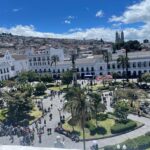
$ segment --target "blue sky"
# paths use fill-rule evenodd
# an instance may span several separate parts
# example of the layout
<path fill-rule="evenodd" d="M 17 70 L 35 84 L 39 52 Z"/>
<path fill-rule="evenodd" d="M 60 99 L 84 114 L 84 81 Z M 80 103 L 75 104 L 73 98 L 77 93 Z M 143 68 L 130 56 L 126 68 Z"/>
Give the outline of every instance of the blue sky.
<path fill-rule="evenodd" d="M 104 30 L 110 30 L 112 33 L 115 30 L 120 30 L 124 29 L 128 36 L 129 29 L 141 30 L 141 28 L 148 24 L 142 18 L 138 20 L 135 16 L 134 11 L 134 6 L 138 6 L 144 9 L 142 3 L 147 3 L 144 5 L 145 7 L 149 0 L 0 0 L 0 31 L 9 32 L 16 34 L 21 34 L 26 35 L 25 32 L 28 32 L 28 37 L 30 31 L 37 32 L 39 36 L 43 33 L 47 33 L 46 35 L 47 37 L 49 32 L 50 36 L 54 36 L 67 35 L 79 33 L 86 34 L 82 36 L 86 38 L 87 31 L 95 29 L 99 31 Z M 131 15 L 124 16 L 124 13 L 128 13 L 129 7 L 133 6 L 132 11 L 134 19 Z M 135 38 L 145 38 L 141 37 L 135 36 Z M 94 35 L 93 38 L 99 37 Z M 74 35 L 73 38 L 77 38 Z M 144 13 L 143 18 L 145 17 Z M 111 41 L 112 37 L 110 37 Z M 21 31 L 26 30 L 28 31 Z M 111 36 L 107 35 L 106 36 Z"/>

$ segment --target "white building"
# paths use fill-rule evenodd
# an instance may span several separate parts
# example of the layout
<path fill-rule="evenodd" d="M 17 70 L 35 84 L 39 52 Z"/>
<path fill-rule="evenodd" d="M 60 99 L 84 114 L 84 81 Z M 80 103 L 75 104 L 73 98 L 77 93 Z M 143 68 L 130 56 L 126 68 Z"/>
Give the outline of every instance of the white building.
<path fill-rule="evenodd" d="M 69 60 L 65 61 L 64 56 L 63 49 L 55 49 L 51 48 L 44 50 L 44 49 L 37 51 L 33 51 L 31 50 L 26 52 L 26 55 L 12 55 L 8 52 L 5 53 L 5 55 L 0 55 L 0 80 L 4 80 L 15 76 L 19 73 L 25 71 L 31 70 L 40 73 L 46 72 L 50 73 L 55 77 L 59 78 L 61 73 L 72 69 L 72 62 Z M 111 73 L 116 72 L 121 76 L 125 73 L 125 69 L 123 73 L 123 69 L 122 66 L 117 63 L 117 58 L 118 60 L 119 55 L 125 55 L 125 51 L 119 51 L 118 53 L 112 54 L 112 58 L 107 65 L 103 58 L 103 55 L 96 55 L 85 58 L 80 58 L 76 59 L 76 66 L 78 74 L 78 78 L 84 78 L 86 74 L 87 75 L 91 75 L 94 77 L 101 75 L 113 74 Z M 146 72 L 150 72 L 150 52 L 148 51 L 141 51 L 137 52 L 132 52 L 128 53 L 129 60 L 129 64 L 128 75 L 131 77 L 136 77 Z M 56 54 L 59 58 L 59 63 L 58 61 L 56 65 L 55 64 L 51 65 L 51 57 Z"/>
<path fill-rule="evenodd" d="M 92 56 L 85 58 L 81 58 L 76 60 L 76 65 L 79 79 L 80 78 L 84 78 L 85 75 L 91 75 L 94 77 L 101 75 L 111 74 L 114 72 L 116 72 L 122 76 L 124 72 L 122 66 L 117 64 L 117 59 L 119 56 L 120 55 L 125 55 L 124 51 L 121 51 L 121 54 L 120 52 L 118 53 L 112 54 L 112 60 L 110 60 L 108 65 L 107 67 L 107 63 L 104 60 L 102 55 L 98 55 Z M 51 56 L 49 52 L 45 53 L 46 52 L 43 53 L 33 54 L 29 56 L 29 60 L 30 70 L 41 73 L 43 72 L 47 72 L 52 73 L 54 77 L 60 77 L 60 74 L 65 71 L 70 70 L 72 66 L 71 61 L 65 61 L 62 59 L 58 62 L 56 66 L 55 65 L 51 66 L 50 60 Z M 144 52 L 132 52 L 128 54 L 129 60 L 129 68 L 128 73 L 130 77 L 136 77 L 146 72 L 150 72 L 150 52 L 148 51 Z M 53 53 L 53 55 L 58 55 L 55 53 Z"/>
<path fill-rule="evenodd" d="M 29 65 L 27 56 L 23 55 L 19 55 L 13 54 L 14 55 L 10 54 L 7 50 L 5 54 L 0 56 L 0 80 L 4 80 L 8 79 L 12 77 L 14 77 L 19 73 L 26 71 L 30 70 L 29 69 Z"/>

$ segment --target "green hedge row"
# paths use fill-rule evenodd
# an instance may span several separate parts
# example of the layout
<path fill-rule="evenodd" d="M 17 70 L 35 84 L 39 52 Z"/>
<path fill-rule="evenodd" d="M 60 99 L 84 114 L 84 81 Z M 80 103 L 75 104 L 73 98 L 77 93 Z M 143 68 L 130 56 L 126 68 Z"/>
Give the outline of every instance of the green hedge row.
<path fill-rule="evenodd" d="M 101 135 L 105 135 L 107 132 L 107 130 L 103 127 L 98 127 L 100 126 L 96 127 L 93 123 L 89 122 L 87 123 L 86 123 L 85 127 L 89 129 L 90 133 L 90 135 L 101 134 Z"/>
<path fill-rule="evenodd" d="M 120 144 L 122 148 L 123 145 L 125 145 L 127 146 L 127 150 L 144 150 L 150 147 L 150 135 L 149 134 L 145 134 L 145 135 L 139 137 L 131 140 L 131 139 L 128 140 L 123 143 Z M 115 146 L 108 146 L 104 147 L 104 150 L 117 150 L 116 146 L 117 148 L 116 144 Z"/>
<path fill-rule="evenodd" d="M 108 114 L 106 114 L 100 113 L 102 114 L 98 114 L 97 119 L 99 121 L 103 121 L 107 119 L 108 118 Z"/>
<path fill-rule="evenodd" d="M 111 133 L 114 134 L 115 134 L 127 131 L 133 129 L 137 126 L 137 123 L 133 121 L 130 120 L 126 123 L 116 123 L 111 129 Z"/>
<path fill-rule="evenodd" d="M 95 131 L 96 127 L 93 123 L 89 122 L 87 123 L 86 123 L 85 127 L 89 129 L 90 130 L 90 134 L 93 135 L 97 134 L 96 133 Z"/>

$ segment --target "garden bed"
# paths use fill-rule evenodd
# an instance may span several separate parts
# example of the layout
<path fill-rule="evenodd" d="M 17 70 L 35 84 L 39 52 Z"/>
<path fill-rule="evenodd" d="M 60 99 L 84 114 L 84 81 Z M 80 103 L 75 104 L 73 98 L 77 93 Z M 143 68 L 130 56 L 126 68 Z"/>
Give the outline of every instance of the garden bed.
<path fill-rule="evenodd" d="M 116 125 L 115 119 L 111 118 L 108 118 L 102 121 L 98 121 L 98 128 L 96 128 L 95 121 L 95 119 L 93 119 L 86 123 L 85 128 L 85 136 L 86 140 L 99 139 L 101 139 L 115 136 L 125 133 L 129 132 L 142 126 L 144 124 L 138 123 L 140 122 L 129 121 L 129 123 L 123 126 L 123 125 L 121 126 L 125 128 L 113 134 L 112 132 L 112 128 Z M 72 126 L 67 122 L 71 119 L 69 118 L 63 126 L 64 129 L 69 131 L 72 132 L 74 128 L 74 130 L 77 134 L 78 132 L 78 134 L 80 138 L 81 141 L 83 137 L 83 135 L 82 130 L 79 124 L 75 125 L 76 126 Z M 133 125 L 135 126 L 132 126 Z"/>

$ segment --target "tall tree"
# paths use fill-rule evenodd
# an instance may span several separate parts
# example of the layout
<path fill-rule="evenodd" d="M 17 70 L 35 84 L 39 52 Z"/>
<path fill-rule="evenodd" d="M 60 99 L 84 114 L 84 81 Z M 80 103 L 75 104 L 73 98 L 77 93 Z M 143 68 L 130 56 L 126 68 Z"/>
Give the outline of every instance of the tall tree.
<path fill-rule="evenodd" d="M 109 62 L 110 62 L 112 58 L 112 54 L 110 52 L 106 51 L 107 52 L 103 52 L 103 58 L 104 60 L 107 64 L 107 70 L 108 68 Z"/>
<path fill-rule="evenodd" d="M 73 78 L 73 74 L 72 71 L 67 71 L 63 73 L 61 77 L 62 82 L 63 84 L 67 84 L 67 89 L 70 83 L 71 83 Z"/>
<path fill-rule="evenodd" d="M 128 67 L 128 58 L 126 56 L 122 55 L 120 55 L 117 60 L 117 63 L 122 66 L 123 72 L 123 78 L 124 78 L 126 73 L 126 77 L 128 73 L 126 72 L 125 74 L 125 68 Z M 123 80 L 123 87 L 124 85 L 124 79 Z"/>
<path fill-rule="evenodd" d="M 71 90 L 72 94 L 71 99 L 71 107 L 73 111 L 73 115 L 77 117 L 79 122 L 81 125 L 83 133 L 83 146 L 84 150 L 86 150 L 85 139 L 85 122 L 88 116 L 89 115 L 90 115 L 93 109 L 93 108 L 89 99 L 88 96 L 86 89 L 82 89 L 79 87 L 72 87 L 66 94 Z M 70 103 L 68 100 L 66 103 Z"/>
<path fill-rule="evenodd" d="M 8 109 L 7 114 L 7 119 L 9 124 L 19 124 L 24 120 L 26 119 L 27 121 L 29 118 L 29 114 L 33 108 L 33 104 L 31 99 L 25 94 L 9 92 L 4 94 L 4 98 L 7 104 Z M 21 125 L 23 125 L 22 123 Z"/>
<path fill-rule="evenodd" d="M 112 76 L 115 81 L 116 84 L 116 79 L 119 78 L 119 74 L 117 72 L 113 72 L 112 75 Z"/>
<path fill-rule="evenodd" d="M 89 93 L 89 96 L 91 100 L 91 105 L 92 105 L 94 109 L 93 113 L 94 111 L 94 116 L 96 121 L 96 125 L 98 128 L 98 122 L 97 121 L 98 117 L 98 113 L 100 112 L 104 112 L 106 108 L 104 104 L 101 103 L 102 99 L 101 98 L 101 94 L 93 93 Z"/>
<path fill-rule="evenodd" d="M 51 67 L 54 63 L 55 67 L 56 65 L 59 61 L 59 59 L 58 55 L 53 55 L 51 58 Z"/>
<path fill-rule="evenodd" d="M 128 103 L 124 101 L 118 101 L 115 106 L 115 114 L 117 118 L 118 118 L 120 122 L 126 122 L 127 120 L 127 118 L 129 110 Z"/>

